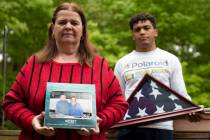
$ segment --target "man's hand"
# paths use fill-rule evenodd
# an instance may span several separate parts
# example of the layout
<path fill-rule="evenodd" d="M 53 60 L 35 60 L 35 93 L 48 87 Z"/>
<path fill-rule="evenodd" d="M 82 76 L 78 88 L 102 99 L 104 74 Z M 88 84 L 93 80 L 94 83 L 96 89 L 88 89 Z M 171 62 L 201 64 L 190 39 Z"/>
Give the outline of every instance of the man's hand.
<path fill-rule="evenodd" d="M 203 105 L 199 105 L 202 109 L 202 111 L 198 112 L 193 112 L 188 114 L 187 119 L 192 122 L 198 122 L 202 119 L 202 115 L 204 112 L 204 106 Z"/>
<path fill-rule="evenodd" d="M 191 113 L 189 113 L 188 116 L 186 116 L 189 121 L 192 122 L 199 122 L 202 118 L 201 114 L 198 112 L 199 113 L 193 112 Z"/>
<path fill-rule="evenodd" d="M 54 128 L 50 127 L 42 126 L 43 121 L 44 119 L 44 115 L 45 115 L 43 111 L 42 113 L 34 117 L 32 121 L 32 125 L 35 131 L 41 135 L 48 136 L 52 136 L 56 133 L 55 132 Z"/>

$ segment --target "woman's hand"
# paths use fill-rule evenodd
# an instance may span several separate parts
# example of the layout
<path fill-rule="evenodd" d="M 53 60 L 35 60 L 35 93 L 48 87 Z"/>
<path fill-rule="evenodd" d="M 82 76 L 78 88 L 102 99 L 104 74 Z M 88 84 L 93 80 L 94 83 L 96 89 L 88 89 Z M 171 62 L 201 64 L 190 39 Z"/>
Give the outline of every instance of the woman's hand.
<path fill-rule="evenodd" d="M 41 135 L 48 136 L 52 136 L 56 133 L 55 132 L 54 128 L 50 127 L 42 126 L 43 121 L 44 119 L 44 115 L 45 115 L 43 111 L 42 113 L 34 117 L 32 121 L 32 125 L 35 131 Z"/>
<path fill-rule="evenodd" d="M 89 129 L 85 128 L 81 128 L 81 129 L 77 131 L 80 135 L 85 135 L 86 136 L 94 134 L 99 134 L 100 132 L 99 125 L 102 120 L 101 118 L 97 117 L 97 124 L 95 128 L 91 128 Z"/>

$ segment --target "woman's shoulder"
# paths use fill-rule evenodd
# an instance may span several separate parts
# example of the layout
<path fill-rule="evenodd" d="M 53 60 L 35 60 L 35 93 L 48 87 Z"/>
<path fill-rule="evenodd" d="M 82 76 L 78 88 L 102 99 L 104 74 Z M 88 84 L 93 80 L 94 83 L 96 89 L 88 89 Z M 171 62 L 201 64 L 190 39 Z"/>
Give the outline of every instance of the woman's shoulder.
<path fill-rule="evenodd" d="M 24 66 L 25 67 L 30 68 L 34 67 L 37 68 L 35 67 L 42 64 L 38 62 L 38 59 L 36 55 L 34 54 L 31 55 L 27 58 L 25 63 Z"/>
<path fill-rule="evenodd" d="M 25 62 L 21 69 L 21 72 L 25 74 L 25 75 L 29 72 L 30 74 L 31 69 L 35 64 L 36 63 L 36 59 L 35 55 L 32 55 L 28 57 Z"/>
<path fill-rule="evenodd" d="M 99 56 L 95 56 L 93 60 L 94 60 L 94 63 L 107 64 L 108 64 L 108 62 L 105 57 L 98 55 Z"/>
<path fill-rule="evenodd" d="M 37 61 L 37 58 L 35 54 L 33 54 L 27 58 L 26 63 L 28 64 L 33 63 Z"/>
<path fill-rule="evenodd" d="M 96 57 L 95 55 L 93 59 L 96 60 L 102 60 L 104 58 L 100 55 L 96 55 Z"/>
<path fill-rule="evenodd" d="M 105 71 L 109 71 L 111 69 L 109 64 L 107 60 L 105 60 L 107 59 L 102 56 L 97 56 L 94 60 L 93 66 L 96 70 L 97 69 Z"/>

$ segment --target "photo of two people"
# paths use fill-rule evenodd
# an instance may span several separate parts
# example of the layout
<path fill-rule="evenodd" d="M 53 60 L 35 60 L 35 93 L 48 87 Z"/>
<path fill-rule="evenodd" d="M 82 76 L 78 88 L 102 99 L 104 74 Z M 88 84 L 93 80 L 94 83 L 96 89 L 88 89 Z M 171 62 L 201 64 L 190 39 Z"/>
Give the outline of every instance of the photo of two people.
<path fill-rule="evenodd" d="M 49 117 L 54 118 L 76 118 L 80 119 L 90 118 L 92 115 L 92 109 L 91 111 L 92 103 L 91 95 L 87 93 L 80 93 L 70 92 L 52 91 L 50 95 L 49 113 Z"/>

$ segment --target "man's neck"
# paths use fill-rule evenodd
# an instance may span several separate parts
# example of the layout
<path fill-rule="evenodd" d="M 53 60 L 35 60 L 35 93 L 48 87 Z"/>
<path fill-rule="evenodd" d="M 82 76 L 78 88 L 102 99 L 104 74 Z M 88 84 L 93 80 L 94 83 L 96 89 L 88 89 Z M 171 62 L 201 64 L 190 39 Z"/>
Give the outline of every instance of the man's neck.
<path fill-rule="evenodd" d="M 157 48 L 156 45 L 151 45 L 153 46 L 146 46 L 144 47 L 136 46 L 136 51 L 139 52 L 147 52 L 155 50 Z"/>

